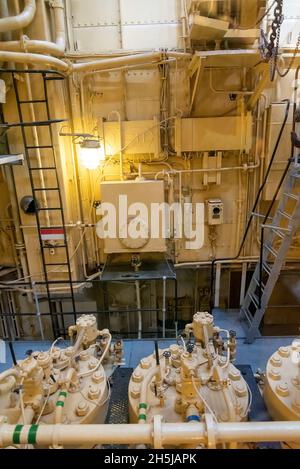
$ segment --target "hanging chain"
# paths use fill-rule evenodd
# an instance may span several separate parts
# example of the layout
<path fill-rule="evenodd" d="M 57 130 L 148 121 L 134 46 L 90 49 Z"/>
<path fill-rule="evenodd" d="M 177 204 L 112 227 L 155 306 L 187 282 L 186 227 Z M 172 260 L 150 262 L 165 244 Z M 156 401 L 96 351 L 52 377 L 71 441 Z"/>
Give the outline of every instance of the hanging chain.
<path fill-rule="evenodd" d="M 284 18 L 283 15 L 283 0 L 276 0 L 276 3 L 274 11 L 274 18 L 271 27 L 271 32 L 269 40 L 263 30 L 261 28 L 261 33 L 260 48 L 262 59 L 266 62 L 270 63 L 270 77 L 271 81 L 274 81 L 276 71 L 277 67 L 279 47 L 280 41 L 281 26 Z"/>

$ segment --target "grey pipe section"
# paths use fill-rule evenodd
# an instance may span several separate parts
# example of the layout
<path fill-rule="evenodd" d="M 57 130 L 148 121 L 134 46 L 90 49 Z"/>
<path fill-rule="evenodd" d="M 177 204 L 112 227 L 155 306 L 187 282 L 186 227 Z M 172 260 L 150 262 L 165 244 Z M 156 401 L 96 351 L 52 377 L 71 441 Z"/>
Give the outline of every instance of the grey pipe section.
<path fill-rule="evenodd" d="M 24 28 L 28 26 L 32 21 L 35 15 L 36 11 L 36 0 L 24 0 L 24 9 L 19 15 L 10 17 L 0 18 L 0 32 L 6 32 L 14 30 L 19 30 Z"/>

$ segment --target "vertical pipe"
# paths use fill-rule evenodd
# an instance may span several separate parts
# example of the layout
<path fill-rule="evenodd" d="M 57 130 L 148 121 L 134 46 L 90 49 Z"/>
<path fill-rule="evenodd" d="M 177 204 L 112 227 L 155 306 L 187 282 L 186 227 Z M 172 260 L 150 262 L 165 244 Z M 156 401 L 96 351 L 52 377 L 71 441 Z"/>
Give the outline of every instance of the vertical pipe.
<path fill-rule="evenodd" d="M 162 312 L 163 318 L 162 316 L 163 326 L 163 338 L 165 338 L 166 334 L 166 278 L 167 277 L 163 276 L 163 297 Z"/>
<path fill-rule="evenodd" d="M 33 282 L 32 285 L 34 300 L 36 309 L 36 313 L 37 319 L 39 326 L 42 340 L 45 340 L 43 327 L 41 318 L 41 314 L 39 306 L 38 295 L 37 297 L 35 282 Z"/>
<path fill-rule="evenodd" d="M 136 296 L 138 313 L 138 339 L 141 340 L 142 336 L 142 321 L 141 302 L 140 287 L 140 283 L 137 279 L 137 281 L 135 281 L 136 292 Z"/>
<path fill-rule="evenodd" d="M 221 271 L 221 265 L 222 264 L 218 263 L 216 269 L 216 275 L 215 292 L 214 307 L 217 308 L 219 308 L 220 298 L 220 289 Z"/>

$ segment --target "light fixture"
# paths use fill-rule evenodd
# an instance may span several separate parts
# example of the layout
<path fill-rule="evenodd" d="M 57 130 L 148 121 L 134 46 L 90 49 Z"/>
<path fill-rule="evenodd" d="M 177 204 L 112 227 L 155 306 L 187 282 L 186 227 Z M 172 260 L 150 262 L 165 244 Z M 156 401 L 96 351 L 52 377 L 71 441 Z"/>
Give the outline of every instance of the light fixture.
<path fill-rule="evenodd" d="M 105 158 L 104 148 L 103 147 L 98 139 L 92 139 L 88 138 L 84 139 L 80 145 L 80 157 L 82 165 L 88 169 L 92 170 L 96 169 Z"/>

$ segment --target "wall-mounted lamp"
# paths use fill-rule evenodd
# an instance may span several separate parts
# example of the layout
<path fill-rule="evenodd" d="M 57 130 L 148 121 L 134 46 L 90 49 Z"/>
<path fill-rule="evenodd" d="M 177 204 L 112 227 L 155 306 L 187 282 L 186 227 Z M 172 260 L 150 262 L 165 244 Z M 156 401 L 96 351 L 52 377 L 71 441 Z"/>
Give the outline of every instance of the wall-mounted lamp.
<path fill-rule="evenodd" d="M 81 164 L 85 167 L 90 170 L 94 170 L 100 165 L 101 161 L 105 161 L 105 156 L 104 145 L 101 145 L 100 139 L 96 136 L 91 134 L 83 133 L 75 133 L 63 132 L 61 128 L 59 135 L 63 137 L 73 137 L 73 143 L 80 145 L 80 156 Z"/>
<path fill-rule="evenodd" d="M 101 161 L 105 161 L 105 154 L 104 149 L 99 140 L 95 139 L 86 139 L 81 142 L 80 147 L 80 157 L 82 165 L 91 170 L 95 169 L 100 165 Z"/>

